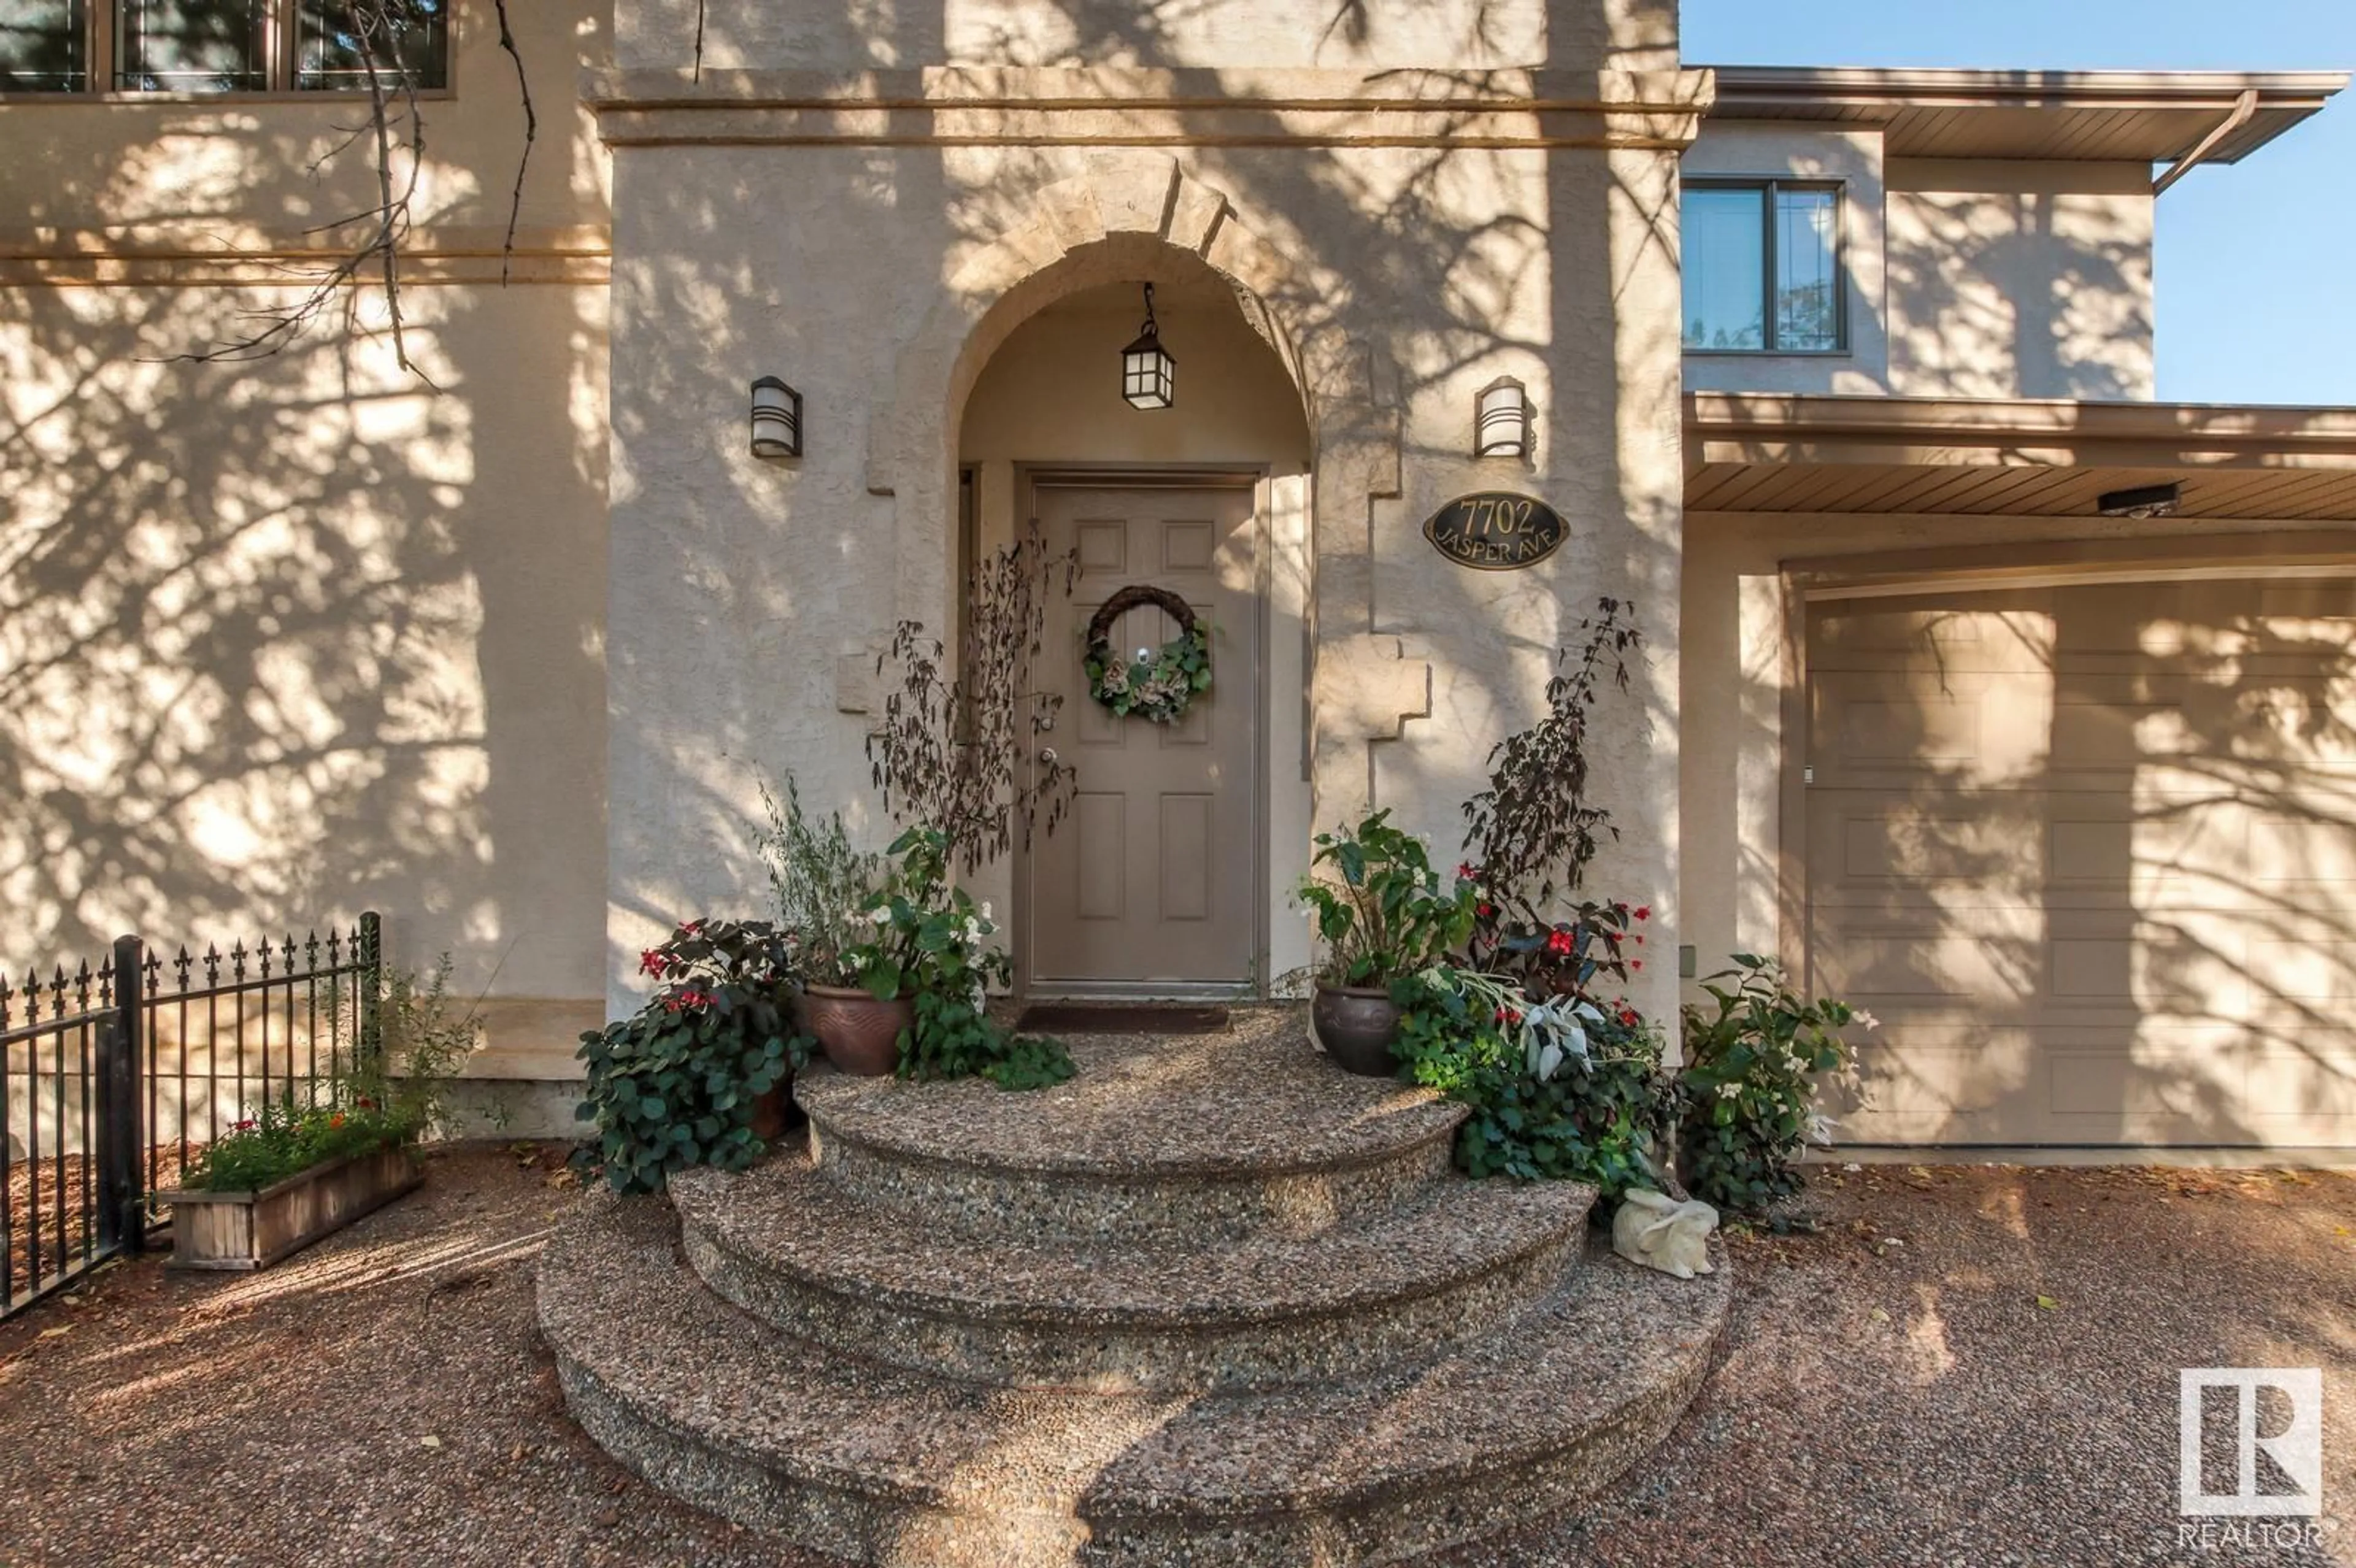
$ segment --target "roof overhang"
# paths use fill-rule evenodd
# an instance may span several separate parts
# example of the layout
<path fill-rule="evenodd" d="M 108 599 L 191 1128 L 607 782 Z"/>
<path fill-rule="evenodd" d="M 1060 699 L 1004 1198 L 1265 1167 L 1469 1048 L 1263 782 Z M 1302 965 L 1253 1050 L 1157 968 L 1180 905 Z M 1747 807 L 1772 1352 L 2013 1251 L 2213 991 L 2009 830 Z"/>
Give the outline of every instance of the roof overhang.
<path fill-rule="evenodd" d="M 2178 517 L 2291 520 L 2356 520 L 2356 409 L 1710 393 L 1686 399 L 1687 511 L 2094 517 L 2104 494 L 2171 483 L 2180 485 Z"/>
<path fill-rule="evenodd" d="M 2202 155 L 2202 162 L 2236 163 L 2315 113 L 2351 80 L 2348 72 L 2170 72 L 1825 69 L 1719 66 L 1713 119 L 1794 121 L 1881 130 L 1888 156 L 1905 157 L 2172 162 L 2184 158 L 2238 115 L 2240 120 Z M 2245 94 L 2253 99 L 2247 114 L 2241 113 Z"/>

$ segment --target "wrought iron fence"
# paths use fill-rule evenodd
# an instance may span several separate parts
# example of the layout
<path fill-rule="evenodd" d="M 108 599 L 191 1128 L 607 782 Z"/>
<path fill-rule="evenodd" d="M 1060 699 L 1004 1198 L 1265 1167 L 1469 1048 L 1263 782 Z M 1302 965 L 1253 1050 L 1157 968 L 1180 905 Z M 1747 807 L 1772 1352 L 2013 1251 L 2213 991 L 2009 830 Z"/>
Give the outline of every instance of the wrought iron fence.
<path fill-rule="evenodd" d="M 144 1248 L 152 1222 L 146 1195 L 169 1185 L 222 1132 L 270 1103 L 316 1104 L 356 1069 L 380 1061 L 381 929 L 378 915 L 364 913 L 353 929 L 244 944 L 164 959 L 135 936 L 123 937 L 99 965 L 56 965 L 47 980 L 33 969 L 15 987 L 0 970 L 0 1179 L 7 1199 L 0 1219 L 0 1317 L 51 1293 L 112 1256 Z"/>

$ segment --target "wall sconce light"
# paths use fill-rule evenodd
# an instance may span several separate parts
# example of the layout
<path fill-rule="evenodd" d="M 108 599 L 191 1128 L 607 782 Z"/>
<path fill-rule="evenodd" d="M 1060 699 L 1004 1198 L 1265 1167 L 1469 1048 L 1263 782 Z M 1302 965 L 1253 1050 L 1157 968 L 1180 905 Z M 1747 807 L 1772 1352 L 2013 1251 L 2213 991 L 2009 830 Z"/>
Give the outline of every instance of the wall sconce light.
<path fill-rule="evenodd" d="M 751 449 L 754 455 L 766 459 L 796 458 L 802 456 L 802 399 L 799 393 L 778 378 L 765 375 L 751 385 Z"/>
<path fill-rule="evenodd" d="M 1152 304 L 1153 287 L 1149 282 L 1144 286 L 1146 315 L 1139 337 L 1122 350 L 1122 389 L 1125 400 L 1134 408 L 1148 411 L 1170 409 L 1174 403 L 1173 378 L 1175 359 L 1161 346 Z"/>
<path fill-rule="evenodd" d="M 1481 457 L 1526 458 L 1529 453 L 1529 414 L 1526 389 L 1520 382 L 1506 377 L 1492 384 L 1479 394 L 1476 403 L 1475 456 Z"/>
<path fill-rule="evenodd" d="M 2144 519 L 2173 516 L 2179 510 L 2181 494 L 2180 484 L 2169 484 L 2105 493 L 2098 497 L 2097 511 L 2105 517 Z"/>

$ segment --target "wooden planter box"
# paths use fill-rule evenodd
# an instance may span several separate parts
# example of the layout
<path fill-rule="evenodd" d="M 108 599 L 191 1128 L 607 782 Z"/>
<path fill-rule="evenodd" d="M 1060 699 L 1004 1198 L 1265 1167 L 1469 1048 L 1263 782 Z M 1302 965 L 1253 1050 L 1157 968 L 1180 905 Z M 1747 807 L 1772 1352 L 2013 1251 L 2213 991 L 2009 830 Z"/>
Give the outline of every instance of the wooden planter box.
<path fill-rule="evenodd" d="M 320 1164 L 256 1192 L 178 1189 L 156 1192 L 155 1200 L 173 1205 L 174 1268 L 242 1271 L 266 1267 L 315 1241 L 414 1189 L 424 1180 L 424 1170 L 411 1150 L 402 1147 Z"/>

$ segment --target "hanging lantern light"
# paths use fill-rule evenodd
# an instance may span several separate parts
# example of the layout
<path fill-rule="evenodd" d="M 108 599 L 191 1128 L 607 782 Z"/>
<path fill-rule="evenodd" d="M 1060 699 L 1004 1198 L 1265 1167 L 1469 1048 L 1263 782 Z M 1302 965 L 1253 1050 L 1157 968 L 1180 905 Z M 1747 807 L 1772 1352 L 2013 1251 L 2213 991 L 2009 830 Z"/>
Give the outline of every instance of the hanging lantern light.
<path fill-rule="evenodd" d="M 1148 411 L 1170 409 L 1173 404 L 1174 358 L 1162 347 L 1152 306 L 1153 286 L 1149 283 L 1144 285 L 1146 315 L 1139 336 L 1122 351 L 1123 398 L 1133 407 Z"/>

